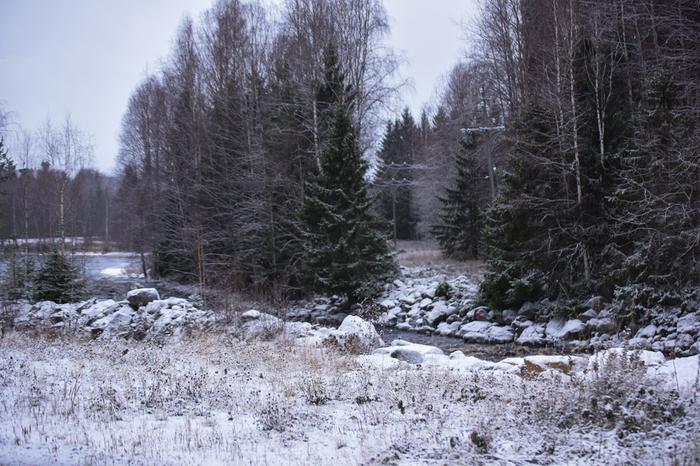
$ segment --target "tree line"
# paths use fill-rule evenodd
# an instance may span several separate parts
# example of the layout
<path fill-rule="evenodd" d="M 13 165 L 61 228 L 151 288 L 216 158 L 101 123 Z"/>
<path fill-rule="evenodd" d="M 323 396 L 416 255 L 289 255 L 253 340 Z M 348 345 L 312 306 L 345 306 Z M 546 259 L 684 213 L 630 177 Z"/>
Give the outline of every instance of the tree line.
<path fill-rule="evenodd" d="M 389 27 L 384 9 L 379 0 L 287 0 L 277 17 L 259 4 L 232 0 L 219 0 L 196 21 L 185 19 L 178 30 L 171 54 L 161 72 L 147 77 L 134 92 L 123 120 L 119 160 L 122 176 L 117 191 L 121 216 L 127 220 L 123 240 L 137 251 L 153 253 L 154 273 L 196 282 L 201 286 L 222 286 L 293 294 L 312 285 L 357 299 L 356 290 L 370 286 L 373 273 L 393 268 L 384 245 L 383 226 L 376 223 L 366 191 L 365 158 L 370 154 L 384 107 L 395 97 L 398 60 L 383 44 Z"/>
<path fill-rule="evenodd" d="M 412 160 L 404 156 L 401 169 L 412 176 L 395 176 L 392 136 L 398 125 L 389 126 L 384 140 L 388 180 L 403 180 L 413 194 L 400 197 L 399 225 L 414 222 L 416 212 L 438 240 L 446 254 L 461 258 L 484 258 L 492 268 L 481 288 L 482 300 L 497 308 L 516 306 L 527 300 L 542 298 L 575 298 L 598 293 L 610 299 L 621 286 L 650 286 L 673 291 L 700 283 L 697 265 L 700 258 L 700 92 L 700 9 L 696 0 L 489 0 L 482 2 L 479 21 L 469 32 L 471 53 L 451 74 L 431 127 L 447 127 L 450 137 L 423 144 Z M 423 164 L 434 150 L 453 155 L 448 185 L 425 192 L 417 180 L 431 179 Z M 412 199 L 437 203 L 438 208 L 421 209 L 419 204 L 404 214 Z M 441 178 L 444 169 L 439 162 L 426 165 Z"/>
<path fill-rule="evenodd" d="M 42 246 L 49 249 L 56 240 L 64 249 L 66 239 L 80 238 L 89 244 L 92 240 L 109 240 L 109 225 L 116 221 L 108 216 L 115 185 L 115 179 L 90 168 L 93 150 L 89 137 L 80 130 L 68 116 L 59 124 L 47 119 L 34 133 L 26 130 L 9 131 L 9 112 L 0 109 L 7 122 L 0 125 L 0 192 L 0 241 L 7 246 L 19 248 Z"/>
<path fill-rule="evenodd" d="M 385 122 L 397 99 L 399 60 L 384 43 L 390 27 L 380 0 L 286 0 L 278 12 L 252 2 L 219 0 L 197 20 L 184 19 L 163 69 L 146 77 L 133 93 L 122 123 L 118 176 L 115 181 L 50 154 L 68 154 L 68 160 L 79 159 L 66 129 L 38 132 L 45 164 L 22 175 L 22 162 L 6 171 L 2 237 L 88 235 L 102 230 L 122 246 L 152 257 L 152 273 L 212 286 L 287 294 L 313 289 L 340 293 L 355 301 L 395 271 L 385 240 L 437 240 L 447 257 L 487 260 L 490 270 L 481 288 L 481 299 L 497 309 L 540 298 L 576 298 L 597 293 L 611 298 L 622 285 L 649 285 L 668 290 L 698 285 L 700 252 L 700 87 L 700 11 L 696 0 L 482 0 L 477 21 L 466 30 L 467 54 L 447 75 L 437 97 L 416 119 L 408 109 Z M 22 193 L 34 181 L 48 193 L 39 197 L 51 207 L 27 225 L 22 212 L 44 212 L 24 204 Z"/>

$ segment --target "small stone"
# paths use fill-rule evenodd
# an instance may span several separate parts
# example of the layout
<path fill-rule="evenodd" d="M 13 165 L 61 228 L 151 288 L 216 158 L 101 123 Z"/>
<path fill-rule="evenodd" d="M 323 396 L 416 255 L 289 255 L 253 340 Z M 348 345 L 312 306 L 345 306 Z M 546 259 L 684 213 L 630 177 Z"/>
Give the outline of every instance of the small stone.
<path fill-rule="evenodd" d="M 579 315 L 579 319 L 583 321 L 583 322 L 587 322 L 592 319 L 596 319 L 598 316 L 598 312 L 592 309 L 590 309 Z"/>
<path fill-rule="evenodd" d="M 517 311 L 511 309 L 507 309 L 502 312 L 501 319 L 505 324 L 510 324 L 514 322 L 518 316 L 518 315 Z"/>
<path fill-rule="evenodd" d="M 530 302 L 525 302 L 518 311 L 518 315 L 528 320 L 534 320 L 538 313 L 538 309 L 534 304 Z"/>
<path fill-rule="evenodd" d="M 476 321 L 484 321 L 488 320 L 488 316 L 490 312 L 491 312 L 489 308 L 482 306 L 473 309 L 473 317 L 472 319 Z"/>
<path fill-rule="evenodd" d="M 249 322 L 253 320 L 257 320 L 261 317 L 262 313 L 260 311 L 256 310 L 249 310 L 241 314 L 241 319 L 244 323 Z"/>

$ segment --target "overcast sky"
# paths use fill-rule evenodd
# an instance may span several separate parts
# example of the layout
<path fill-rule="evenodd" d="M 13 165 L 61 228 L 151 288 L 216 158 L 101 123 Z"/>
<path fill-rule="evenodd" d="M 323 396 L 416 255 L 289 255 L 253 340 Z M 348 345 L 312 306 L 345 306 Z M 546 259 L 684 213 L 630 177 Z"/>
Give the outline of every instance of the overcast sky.
<path fill-rule="evenodd" d="M 0 16 L 0 99 L 13 114 L 12 119 L 23 127 L 32 130 L 39 126 L 48 116 L 60 120 L 69 112 L 77 126 L 91 135 L 95 150 L 94 165 L 101 170 L 112 171 L 118 147 L 118 130 L 130 93 L 149 70 L 158 70 L 160 60 L 168 54 L 172 37 L 183 16 L 189 14 L 197 18 L 214 0 L 0 0 L 2 4 Z M 389 44 L 408 59 L 401 74 L 412 81 L 413 89 L 405 89 L 404 100 L 415 113 L 430 99 L 441 76 L 445 75 L 463 52 L 461 20 L 473 18 L 476 0 L 384 0 L 393 28 Z"/>

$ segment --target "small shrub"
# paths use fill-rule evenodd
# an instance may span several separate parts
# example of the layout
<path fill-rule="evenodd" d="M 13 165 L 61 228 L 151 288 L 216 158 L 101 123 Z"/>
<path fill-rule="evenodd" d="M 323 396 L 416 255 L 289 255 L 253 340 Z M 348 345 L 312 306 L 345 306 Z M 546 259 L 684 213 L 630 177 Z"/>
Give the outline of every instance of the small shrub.
<path fill-rule="evenodd" d="M 77 302 L 82 298 L 83 283 L 78 270 L 65 255 L 58 251 L 50 253 L 38 274 L 35 281 L 34 298 L 37 301 L 52 301 L 60 304 L 64 303 Z"/>
<path fill-rule="evenodd" d="M 300 382 L 300 389 L 307 403 L 313 405 L 323 405 L 327 403 L 330 398 L 328 394 L 323 380 L 315 377 L 311 377 L 305 378 Z"/>
<path fill-rule="evenodd" d="M 479 301 L 494 310 L 517 309 L 526 302 L 535 300 L 541 292 L 538 278 L 533 276 L 521 277 L 516 277 L 507 272 L 491 272 L 486 275 L 481 285 L 479 292 Z"/>
<path fill-rule="evenodd" d="M 289 407 L 283 405 L 280 399 L 269 394 L 266 399 L 260 404 L 257 413 L 258 421 L 262 430 L 267 431 L 273 431 L 282 432 L 291 426 L 293 419 Z"/>
<path fill-rule="evenodd" d="M 452 288 L 447 282 L 443 282 L 438 285 L 438 286 L 435 291 L 435 296 L 438 297 L 448 299 L 452 296 L 453 292 Z"/>
<path fill-rule="evenodd" d="M 476 431 L 472 431 L 470 435 L 470 439 L 473 444 L 479 453 L 484 453 L 488 452 L 489 445 L 489 441 L 485 436 L 481 435 Z"/>
<path fill-rule="evenodd" d="M 283 333 L 284 329 L 284 321 L 277 319 L 266 319 L 262 321 L 261 328 L 261 332 L 259 336 L 260 340 L 273 340 Z"/>

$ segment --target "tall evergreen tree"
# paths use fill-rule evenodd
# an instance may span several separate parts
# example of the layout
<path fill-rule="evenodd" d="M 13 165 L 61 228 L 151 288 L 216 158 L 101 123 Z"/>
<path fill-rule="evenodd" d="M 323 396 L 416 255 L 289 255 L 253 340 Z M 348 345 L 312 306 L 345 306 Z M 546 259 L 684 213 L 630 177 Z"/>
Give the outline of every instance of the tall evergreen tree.
<path fill-rule="evenodd" d="M 34 265 L 32 259 L 27 255 L 21 259 L 16 248 L 12 247 L 6 264 L 6 268 L 2 282 L 2 291 L 0 291 L 0 296 L 10 300 L 24 299 L 28 299 L 32 297 L 32 290 L 34 278 Z"/>
<path fill-rule="evenodd" d="M 474 155 L 474 142 L 462 138 L 456 160 L 457 177 L 454 187 L 447 188 L 444 197 L 440 198 L 442 204 L 440 219 L 440 223 L 432 228 L 432 233 L 438 241 L 445 255 L 461 260 L 479 258 L 482 222 L 482 209 L 488 196 L 487 192 L 486 175 L 479 166 Z"/>
<path fill-rule="evenodd" d="M 371 214 L 371 201 L 369 197 L 365 178 L 367 165 L 360 155 L 351 118 L 352 98 L 347 90 L 339 97 L 330 145 L 322 156 L 320 173 L 314 181 L 307 183 L 305 201 L 302 209 L 303 233 L 307 254 L 305 262 L 305 275 L 308 283 L 314 290 L 344 295 L 351 304 L 376 294 L 381 288 L 382 282 L 392 276 L 396 271 L 382 224 Z"/>
<path fill-rule="evenodd" d="M 15 167 L 13 161 L 9 158 L 8 153 L 4 146 L 4 140 L 0 136 L 0 182 L 4 181 L 11 177 L 14 172 Z"/>
<path fill-rule="evenodd" d="M 635 133 L 629 140 L 621 156 L 621 164 L 616 191 L 610 198 L 610 211 L 616 224 L 614 240 L 606 250 L 607 272 L 617 284 L 636 284 L 643 283 L 675 288 L 700 281 L 700 271 L 697 266 L 700 256 L 700 154 L 695 122 L 681 110 L 683 104 L 679 87 L 670 69 L 661 69 L 653 78 L 649 91 L 643 100 L 639 120 L 635 125 Z"/>
<path fill-rule="evenodd" d="M 380 189 L 379 202 L 379 207 L 382 217 L 393 223 L 395 239 L 414 239 L 416 235 L 416 216 L 413 203 L 413 173 L 414 155 L 420 142 L 420 133 L 408 108 L 406 108 L 400 119 L 388 124 L 378 156 L 381 164 L 375 183 Z"/>

